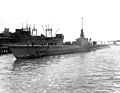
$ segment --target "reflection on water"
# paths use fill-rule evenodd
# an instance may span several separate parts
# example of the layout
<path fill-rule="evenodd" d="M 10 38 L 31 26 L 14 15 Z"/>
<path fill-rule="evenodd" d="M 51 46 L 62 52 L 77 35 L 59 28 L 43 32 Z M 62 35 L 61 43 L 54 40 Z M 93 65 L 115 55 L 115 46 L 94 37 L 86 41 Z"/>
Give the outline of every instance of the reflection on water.
<path fill-rule="evenodd" d="M 120 57 L 119 58 L 120 52 L 120 47 L 118 46 L 112 46 L 112 47 L 95 51 L 83 53 L 70 54 L 53 56 L 45 57 L 37 59 L 23 60 L 16 60 L 12 54 L 10 55 L 6 55 L 0 56 L 0 93 L 120 93 L 120 61 L 119 63 Z"/>

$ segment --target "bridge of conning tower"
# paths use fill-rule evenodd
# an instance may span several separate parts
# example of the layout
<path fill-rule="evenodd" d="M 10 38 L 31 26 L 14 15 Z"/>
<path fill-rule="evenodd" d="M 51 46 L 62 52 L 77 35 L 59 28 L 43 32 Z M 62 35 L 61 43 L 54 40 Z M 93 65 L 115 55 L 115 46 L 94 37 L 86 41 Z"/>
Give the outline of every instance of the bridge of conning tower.
<path fill-rule="evenodd" d="M 83 18 L 82 16 L 82 20 L 81 24 L 82 22 L 82 27 L 80 37 L 83 38 L 84 38 L 83 26 Z"/>

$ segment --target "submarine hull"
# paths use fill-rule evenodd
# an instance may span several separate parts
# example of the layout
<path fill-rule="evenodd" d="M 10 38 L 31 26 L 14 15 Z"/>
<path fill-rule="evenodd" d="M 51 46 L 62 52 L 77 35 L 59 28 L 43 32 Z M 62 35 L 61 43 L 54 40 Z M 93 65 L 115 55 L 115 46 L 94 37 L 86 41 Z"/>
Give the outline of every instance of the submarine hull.
<path fill-rule="evenodd" d="M 82 52 L 90 51 L 91 49 L 91 47 L 85 47 L 87 48 L 83 47 L 85 48 L 78 46 L 80 45 L 62 45 L 64 46 L 59 45 L 61 46 L 57 45 L 53 46 L 49 46 L 45 45 L 47 46 L 10 46 L 10 48 L 12 52 L 17 59 L 21 59 L 36 58 L 46 56 L 56 55 L 65 54 L 73 53 Z"/>

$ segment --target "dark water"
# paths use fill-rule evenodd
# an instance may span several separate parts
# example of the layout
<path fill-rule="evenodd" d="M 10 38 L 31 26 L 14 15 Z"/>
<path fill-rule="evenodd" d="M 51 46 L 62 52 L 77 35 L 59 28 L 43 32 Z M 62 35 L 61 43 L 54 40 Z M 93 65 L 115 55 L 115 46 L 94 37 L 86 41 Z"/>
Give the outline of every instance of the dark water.
<path fill-rule="evenodd" d="M 37 59 L 27 60 L 16 60 L 14 56 L 12 54 L 0 56 L 0 93 L 120 93 L 120 46 L 112 46 L 109 48 L 103 49 L 95 51 L 84 53 L 80 53 L 63 55 L 46 57 Z"/>

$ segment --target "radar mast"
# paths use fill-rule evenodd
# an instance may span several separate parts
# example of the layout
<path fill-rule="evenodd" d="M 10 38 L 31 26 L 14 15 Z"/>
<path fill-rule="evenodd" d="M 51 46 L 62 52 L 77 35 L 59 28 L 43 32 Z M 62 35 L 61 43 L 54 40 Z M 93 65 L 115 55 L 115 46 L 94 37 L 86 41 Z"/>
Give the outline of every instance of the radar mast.
<path fill-rule="evenodd" d="M 80 37 L 83 38 L 84 38 L 83 26 L 83 16 L 82 18 L 82 22 L 81 20 L 82 26 Z"/>

